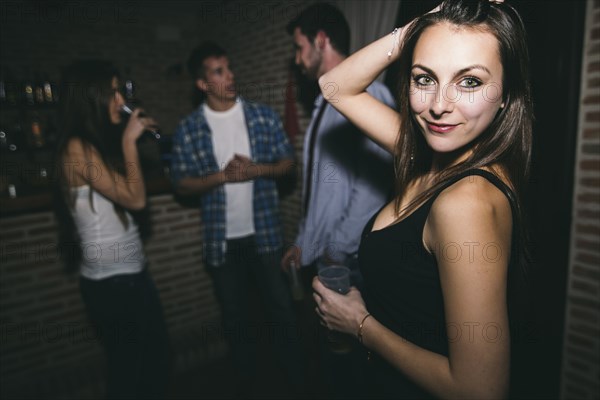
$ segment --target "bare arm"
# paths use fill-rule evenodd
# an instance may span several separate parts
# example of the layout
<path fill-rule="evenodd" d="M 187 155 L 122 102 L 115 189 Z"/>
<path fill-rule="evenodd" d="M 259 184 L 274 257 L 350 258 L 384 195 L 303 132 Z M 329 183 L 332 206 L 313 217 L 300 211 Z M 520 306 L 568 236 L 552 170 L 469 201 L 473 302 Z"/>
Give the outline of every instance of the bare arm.
<path fill-rule="evenodd" d="M 211 190 L 218 186 L 228 183 L 243 182 L 262 177 L 263 178 L 275 179 L 291 173 L 295 170 L 294 160 L 286 158 L 282 159 L 275 163 L 267 163 L 257 164 L 252 162 L 252 160 L 244 156 L 236 155 L 222 171 L 201 177 L 190 177 L 182 178 L 179 182 L 177 188 L 178 193 L 185 195 L 188 194 L 201 194 Z"/>
<path fill-rule="evenodd" d="M 144 208 L 146 203 L 146 196 L 145 185 L 136 142 L 145 129 L 156 125 L 152 118 L 139 118 L 140 109 L 136 109 L 132 115 L 125 129 L 121 143 L 123 150 L 125 166 L 124 174 L 119 173 L 105 164 L 97 150 L 90 146 L 85 146 L 79 139 L 72 139 L 69 143 L 63 159 L 63 170 L 70 186 L 76 186 L 88 184 L 95 190 L 116 203 L 126 208 L 135 210 Z"/>
<path fill-rule="evenodd" d="M 370 137 L 384 148 L 393 153 L 397 137 L 400 130 L 400 116 L 397 112 L 379 101 L 366 92 L 366 88 L 391 64 L 400 57 L 402 39 L 409 24 L 397 29 L 357 51 L 329 72 L 320 77 L 319 85 L 326 100 Z M 439 11 L 439 6 L 430 11 L 435 12 Z M 401 104 L 401 108 L 409 105 Z"/>
<path fill-rule="evenodd" d="M 382 71 L 398 58 L 399 50 L 396 46 L 389 59 L 387 54 L 394 44 L 394 37 L 388 34 L 353 54 L 319 79 L 320 87 L 326 100 L 361 130 L 387 150 L 393 152 L 400 125 L 399 114 L 394 110 L 366 92 L 366 88 L 371 84 Z"/>
<path fill-rule="evenodd" d="M 294 173 L 295 171 L 296 165 L 294 160 L 290 158 L 286 158 L 278 161 L 278 162 L 270 164 L 257 164 L 257 168 L 259 172 L 258 176 L 271 179 L 275 179 L 283 177 Z"/>
<path fill-rule="evenodd" d="M 225 169 L 228 182 L 241 182 L 251 180 L 258 178 L 276 179 L 292 173 L 295 171 L 295 164 L 293 159 L 289 158 L 283 158 L 273 163 L 255 163 L 249 158 L 245 156 L 236 154 L 234 159 L 228 165 Z"/>
<path fill-rule="evenodd" d="M 178 183 L 176 189 L 177 192 L 182 195 L 201 194 L 209 191 L 225 183 L 225 175 L 224 171 L 219 171 L 219 172 L 200 177 L 186 177 L 181 179 Z"/>

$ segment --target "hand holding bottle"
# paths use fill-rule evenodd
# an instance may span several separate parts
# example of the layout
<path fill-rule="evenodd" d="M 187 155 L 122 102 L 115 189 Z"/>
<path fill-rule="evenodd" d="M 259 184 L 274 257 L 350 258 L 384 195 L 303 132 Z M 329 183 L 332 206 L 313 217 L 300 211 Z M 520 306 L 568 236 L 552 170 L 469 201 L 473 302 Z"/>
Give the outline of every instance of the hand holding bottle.
<path fill-rule="evenodd" d="M 136 129 L 136 121 L 142 124 L 143 128 L 135 138 L 136 140 L 146 131 L 151 133 L 156 139 L 160 139 L 162 137 L 158 131 L 158 125 L 154 119 L 146 115 L 142 109 L 133 109 L 129 106 L 124 103 L 121 107 L 121 111 L 126 114 L 130 115 L 128 123 L 124 135 L 127 135 L 128 128 Z"/>

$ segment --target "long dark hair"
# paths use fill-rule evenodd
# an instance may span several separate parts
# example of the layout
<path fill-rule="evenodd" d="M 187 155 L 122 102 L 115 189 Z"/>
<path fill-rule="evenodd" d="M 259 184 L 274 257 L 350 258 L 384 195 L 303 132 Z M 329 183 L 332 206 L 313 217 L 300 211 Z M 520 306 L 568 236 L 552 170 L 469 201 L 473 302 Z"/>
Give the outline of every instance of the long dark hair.
<path fill-rule="evenodd" d="M 483 30 L 494 35 L 497 39 L 503 71 L 503 99 L 505 106 L 498 113 L 493 121 L 472 145 L 472 154 L 464 161 L 438 172 L 431 187 L 418 196 L 404 209 L 400 211 L 400 202 L 410 182 L 430 172 L 433 152 L 424 139 L 419 126 L 409 107 L 399 107 L 401 116 L 401 132 L 396 143 L 395 156 L 396 184 L 398 196 L 396 202 L 396 213 L 409 213 L 431 196 L 453 177 L 467 170 L 497 165 L 501 168 L 515 194 L 513 205 L 516 209 L 517 226 L 524 228 L 521 206 L 524 186 L 528 178 L 531 158 L 533 111 L 531 96 L 529 72 L 529 58 L 524 25 L 516 10 L 506 3 L 492 3 L 488 0 L 448 0 L 443 3 L 439 12 L 427 14 L 417 19 L 406 33 L 400 57 L 399 105 L 409 105 L 410 79 L 413 55 L 417 41 L 427 28 L 445 21 L 458 26 Z M 526 235 L 523 231 L 522 243 L 526 243 Z"/>
<path fill-rule="evenodd" d="M 80 237 L 71 212 L 74 200 L 68 181 L 62 168 L 64 156 L 68 150 L 69 142 L 75 138 L 80 140 L 85 151 L 96 151 L 108 168 L 119 174 L 124 174 L 124 163 L 122 149 L 120 145 L 123 126 L 113 124 L 110 119 L 108 106 L 110 99 L 116 95 L 112 85 L 112 80 L 119 75 L 118 71 L 110 62 L 102 60 L 81 60 L 73 63 L 63 70 L 60 89 L 60 131 L 55 158 L 59 167 L 56 172 L 54 200 L 59 229 L 59 249 L 67 272 L 77 271 L 82 260 Z M 128 221 L 123 207 L 113 202 L 114 209 L 126 229 Z"/>
<path fill-rule="evenodd" d="M 529 76 L 529 61 L 525 29 L 521 19 L 516 11 L 505 3 L 498 4 L 485 0 L 448 0 L 443 3 L 439 12 L 427 14 L 419 18 L 407 31 L 400 56 L 400 74 L 399 105 L 409 105 L 410 77 L 414 50 L 418 40 L 425 29 L 439 23 L 446 22 L 463 27 L 469 27 L 487 31 L 495 36 L 498 41 L 501 61 L 503 68 L 503 99 L 505 106 L 472 146 L 473 152 L 465 161 L 440 171 L 433 186 L 417 198 L 404 210 L 400 210 L 400 201 L 409 183 L 415 179 L 431 171 L 432 151 L 425 141 L 420 128 L 409 107 L 400 107 L 401 119 L 401 133 L 398 137 L 395 155 L 396 185 L 399 196 L 396 205 L 396 213 L 408 212 L 428 198 L 454 176 L 466 170 L 494 165 L 500 165 L 517 196 L 517 204 L 521 204 L 520 197 L 528 177 L 531 154 L 533 109 L 531 100 Z"/>

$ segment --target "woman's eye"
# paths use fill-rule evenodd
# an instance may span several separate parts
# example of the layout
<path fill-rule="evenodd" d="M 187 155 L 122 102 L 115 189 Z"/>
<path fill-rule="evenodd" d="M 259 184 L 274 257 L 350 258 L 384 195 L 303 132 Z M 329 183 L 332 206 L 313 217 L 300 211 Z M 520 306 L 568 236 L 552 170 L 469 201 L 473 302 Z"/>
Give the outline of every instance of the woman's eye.
<path fill-rule="evenodd" d="M 417 85 L 422 86 L 431 86 L 435 84 L 434 80 L 430 77 L 428 76 L 422 75 L 414 78 L 415 81 Z"/>
<path fill-rule="evenodd" d="M 460 82 L 458 86 L 465 88 L 475 88 L 481 86 L 482 82 L 478 79 L 473 77 L 469 77 L 465 78 Z"/>

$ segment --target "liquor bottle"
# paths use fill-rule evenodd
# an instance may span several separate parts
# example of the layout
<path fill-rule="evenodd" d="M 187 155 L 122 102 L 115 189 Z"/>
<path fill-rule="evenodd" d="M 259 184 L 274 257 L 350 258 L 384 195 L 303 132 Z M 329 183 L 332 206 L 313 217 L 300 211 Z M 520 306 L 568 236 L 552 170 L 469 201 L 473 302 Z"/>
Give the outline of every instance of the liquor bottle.
<path fill-rule="evenodd" d="M 47 76 L 46 76 L 42 83 L 43 87 L 44 99 L 46 103 L 50 104 L 54 103 L 54 93 L 53 86 Z"/>
<path fill-rule="evenodd" d="M 44 93 L 44 87 L 43 82 L 40 76 L 39 72 L 36 72 L 35 77 L 33 89 L 34 94 L 34 98 L 35 104 L 39 105 L 44 104 L 45 100 Z"/>
<path fill-rule="evenodd" d="M 42 120 L 37 112 L 34 112 L 29 119 L 29 143 L 30 147 L 35 148 L 40 148 L 44 147 L 45 143 L 45 139 Z"/>
<path fill-rule="evenodd" d="M 6 126 L 0 127 L 0 149 L 3 154 L 10 153 L 14 153 L 23 150 L 22 133 L 20 124 L 17 121 L 9 130 Z"/>
<path fill-rule="evenodd" d="M 24 82 L 23 80 L 22 91 L 23 103 L 28 106 L 33 106 L 35 103 L 33 78 L 30 70 L 26 75 Z"/>

